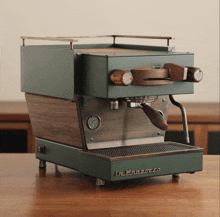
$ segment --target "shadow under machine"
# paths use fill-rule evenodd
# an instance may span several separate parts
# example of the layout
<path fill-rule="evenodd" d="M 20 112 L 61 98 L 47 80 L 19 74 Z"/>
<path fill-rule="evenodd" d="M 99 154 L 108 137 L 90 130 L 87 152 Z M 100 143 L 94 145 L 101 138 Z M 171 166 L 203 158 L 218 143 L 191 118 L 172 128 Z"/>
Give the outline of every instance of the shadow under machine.
<path fill-rule="evenodd" d="M 186 114 L 183 106 L 174 100 L 173 95 L 178 94 L 192 94 L 194 90 L 194 82 L 199 82 L 202 78 L 202 71 L 198 68 L 193 67 L 194 63 L 194 55 L 190 53 L 177 53 L 169 44 L 170 37 L 127 36 L 111 35 L 94 37 L 113 37 L 113 44 L 77 44 L 76 38 L 89 38 L 89 36 L 69 37 L 20 37 L 24 40 L 21 49 L 21 89 L 25 94 L 31 122 L 36 139 L 36 156 L 40 161 L 40 167 L 45 168 L 46 161 L 77 170 L 83 174 L 97 178 L 96 185 L 103 185 L 105 180 L 112 181 L 166 175 L 170 174 L 177 177 L 179 173 L 192 173 L 202 170 L 202 161 L 203 149 L 188 145 L 189 143 Z M 169 101 L 180 108 L 182 113 L 186 144 L 171 142 L 164 142 L 165 132 L 168 127 L 166 121 Z M 151 46 L 124 44 L 115 43 L 115 39 L 121 37 L 156 39 L 167 39 L 167 46 Z M 70 43 L 67 45 L 45 45 L 25 46 L 25 39 L 64 41 Z"/>

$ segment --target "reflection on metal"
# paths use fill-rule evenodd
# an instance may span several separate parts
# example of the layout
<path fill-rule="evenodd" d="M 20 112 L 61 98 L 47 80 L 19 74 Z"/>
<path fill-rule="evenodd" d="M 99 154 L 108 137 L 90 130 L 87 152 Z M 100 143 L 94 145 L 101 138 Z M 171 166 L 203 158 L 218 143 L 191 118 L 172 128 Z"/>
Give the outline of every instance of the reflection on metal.
<path fill-rule="evenodd" d="M 38 145 L 36 149 L 37 153 L 45 154 L 45 146 L 41 145 Z"/>
<path fill-rule="evenodd" d="M 127 104 L 128 107 L 131 108 L 141 108 L 142 106 L 141 107 L 141 103 L 137 102 L 134 102 L 128 101 Z M 150 103 L 149 102 L 149 104 L 150 104 Z"/>
<path fill-rule="evenodd" d="M 113 110 L 117 110 L 119 108 L 119 104 L 118 100 L 111 100 L 111 109 Z"/>
<path fill-rule="evenodd" d="M 128 108 L 126 100 L 122 99 L 118 99 L 119 105 L 119 109 L 113 111 L 110 107 L 111 101 L 109 98 L 108 100 L 104 99 L 84 96 L 80 96 L 79 99 L 80 108 L 81 108 L 82 121 L 87 149 L 96 149 L 114 147 L 124 146 L 139 145 L 153 143 L 164 142 L 165 131 L 161 132 L 161 136 L 157 136 L 158 128 L 154 126 L 151 122 L 146 116 L 142 109 L 136 108 Z M 156 110 L 160 110 L 163 112 L 165 120 L 167 117 L 169 99 L 165 101 L 167 102 L 162 102 L 162 98 L 168 99 L 168 96 L 159 96 L 155 97 L 144 98 L 143 100 L 155 100 L 155 102 L 151 102 L 151 107 Z M 99 116 L 102 122 L 100 126 L 97 130 L 90 130 L 88 127 L 88 118 L 92 116 Z M 137 98 L 140 100 L 141 96 Z M 91 141 L 91 137 L 93 140 Z"/>
<path fill-rule="evenodd" d="M 184 71 L 183 80 L 187 80 L 188 68 L 186 67 L 185 66 Z"/>
<path fill-rule="evenodd" d="M 101 142 L 97 142 L 87 143 L 87 146 L 89 150 L 92 149 L 110 148 L 114 147 L 129 146 L 130 146 L 146 144 L 157 143 L 164 142 L 164 136 L 158 136 L 156 137 L 141 138 L 135 139 L 120 140 L 114 141 L 110 141 L 104 142 L 106 141 Z"/>
<path fill-rule="evenodd" d="M 189 144 L 190 142 L 188 129 L 187 120 L 186 112 L 184 107 L 182 106 L 184 105 L 182 105 L 176 101 L 174 99 L 172 95 L 169 95 L 170 101 L 176 106 L 180 108 L 182 115 L 183 125 L 184 131 L 186 142 L 186 144 Z"/>
<path fill-rule="evenodd" d="M 164 114 L 161 110 L 157 110 L 158 113 L 162 116 L 164 116 Z"/>
<path fill-rule="evenodd" d="M 145 103 L 156 102 L 154 101 L 158 99 L 158 96 L 144 96 L 142 97 L 129 97 L 125 98 L 127 102 L 134 102 L 141 103 Z"/>
<path fill-rule="evenodd" d="M 173 179 L 174 178 L 178 178 L 179 176 L 179 174 L 172 174 Z"/>
<path fill-rule="evenodd" d="M 105 180 L 97 178 L 96 179 L 96 186 L 104 186 L 105 184 Z"/>
<path fill-rule="evenodd" d="M 150 173 L 156 173 L 160 171 L 162 169 L 158 168 L 153 168 L 149 169 L 139 170 L 135 170 L 133 171 L 129 169 L 124 171 L 126 172 L 122 173 L 124 172 L 120 172 L 116 171 L 115 174 L 116 177 L 121 176 L 125 176 L 138 175 Z"/>
<path fill-rule="evenodd" d="M 42 160 L 39 160 L 39 168 L 44 169 L 46 168 L 46 161 Z"/>

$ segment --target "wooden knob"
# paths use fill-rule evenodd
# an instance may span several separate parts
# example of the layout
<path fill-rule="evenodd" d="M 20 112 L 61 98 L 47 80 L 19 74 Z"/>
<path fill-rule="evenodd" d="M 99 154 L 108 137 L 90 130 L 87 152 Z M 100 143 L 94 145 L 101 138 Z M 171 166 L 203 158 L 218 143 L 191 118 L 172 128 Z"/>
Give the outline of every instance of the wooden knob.
<path fill-rule="evenodd" d="M 143 104 L 142 107 L 143 110 L 148 117 L 152 123 L 153 125 L 162 130 L 167 130 L 168 126 L 167 122 L 166 121 L 159 111 L 154 110 L 153 108 L 146 104 Z"/>
<path fill-rule="evenodd" d="M 124 70 L 118 69 L 120 70 L 115 70 L 110 76 L 110 80 L 116 85 L 125 86 L 129 86 L 127 85 L 131 84 L 132 80 L 133 80 L 133 76 L 132 76 L 131 72 Z"/>
<path fill-rule="evenodd" d="M 192 67 L 188 67 L 187 81 L 194 82 L 199 82 L 201 81 L 203 77 L 203 73 L 201 69 L 200 68 Z"/>

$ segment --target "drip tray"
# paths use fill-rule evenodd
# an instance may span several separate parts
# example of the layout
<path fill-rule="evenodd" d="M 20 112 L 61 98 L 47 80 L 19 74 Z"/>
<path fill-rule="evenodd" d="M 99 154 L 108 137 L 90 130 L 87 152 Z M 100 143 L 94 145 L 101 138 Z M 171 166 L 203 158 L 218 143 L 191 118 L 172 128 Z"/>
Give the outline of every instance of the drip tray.
<path fill-rule="evenodd" d="M 160 143 L 148 144 L 132 146 L 120 147 L 113 148 L 99 149 L 85 151 L 81 151 L 81 154 L 83 154 L 97 157 L 107 159 L 111 161 L 117 160 L 128 159 L 132 159 L 137 158 L 158 156 L 167 155 L 179 154 L 197 152 L 203 152 L 203 150 L 204 149 L 193 146 L 172 142 L 164 142 Z"/>
<path fill-rule="evenodd" d="M 150 144 L 102 149 L 86 150 L 63 144 L 39 138 L 36 138 L 36 148 L 39 146 L 44 147 L 45 153 L 36 152 L 36 156 L 38 159 L 46 161 L 77 170 L 86 175 L 110 181 L 115 181 L 147 177 L 167 175 L 171 174 L 192 173 L 202 170 L 203 158 L 203 149 L 196 147 L 173 142 L 165 142 Z"/>

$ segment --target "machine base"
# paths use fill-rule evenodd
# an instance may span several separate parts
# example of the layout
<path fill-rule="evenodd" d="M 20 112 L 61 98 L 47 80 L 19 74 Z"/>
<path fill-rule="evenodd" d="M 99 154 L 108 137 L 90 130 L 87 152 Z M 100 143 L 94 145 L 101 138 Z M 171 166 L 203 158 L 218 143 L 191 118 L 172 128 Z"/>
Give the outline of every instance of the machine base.
<path fill-rule="evenodd" d="M 86 175 L 92 176 L 97 178 L 97 185 L 104 185 L 105 180 L 111 181 L 115 181 L 148 177 L 167 175 L 172 175 L 175 177 L 181 173 L 192 173 L 202 170 L 203 158 L 203 149 L 197 147 L 171 142 L 167 142 L 143 145 L 102 149 L 92 150 L 86 150 L 66 145 L 43 139 L 36 138 L 36 158 L 42 161 L 46 161 L 73 169 L 77 170 Z M 39 146 L 44 147 L 44 153 L 37 152 Z"/>

